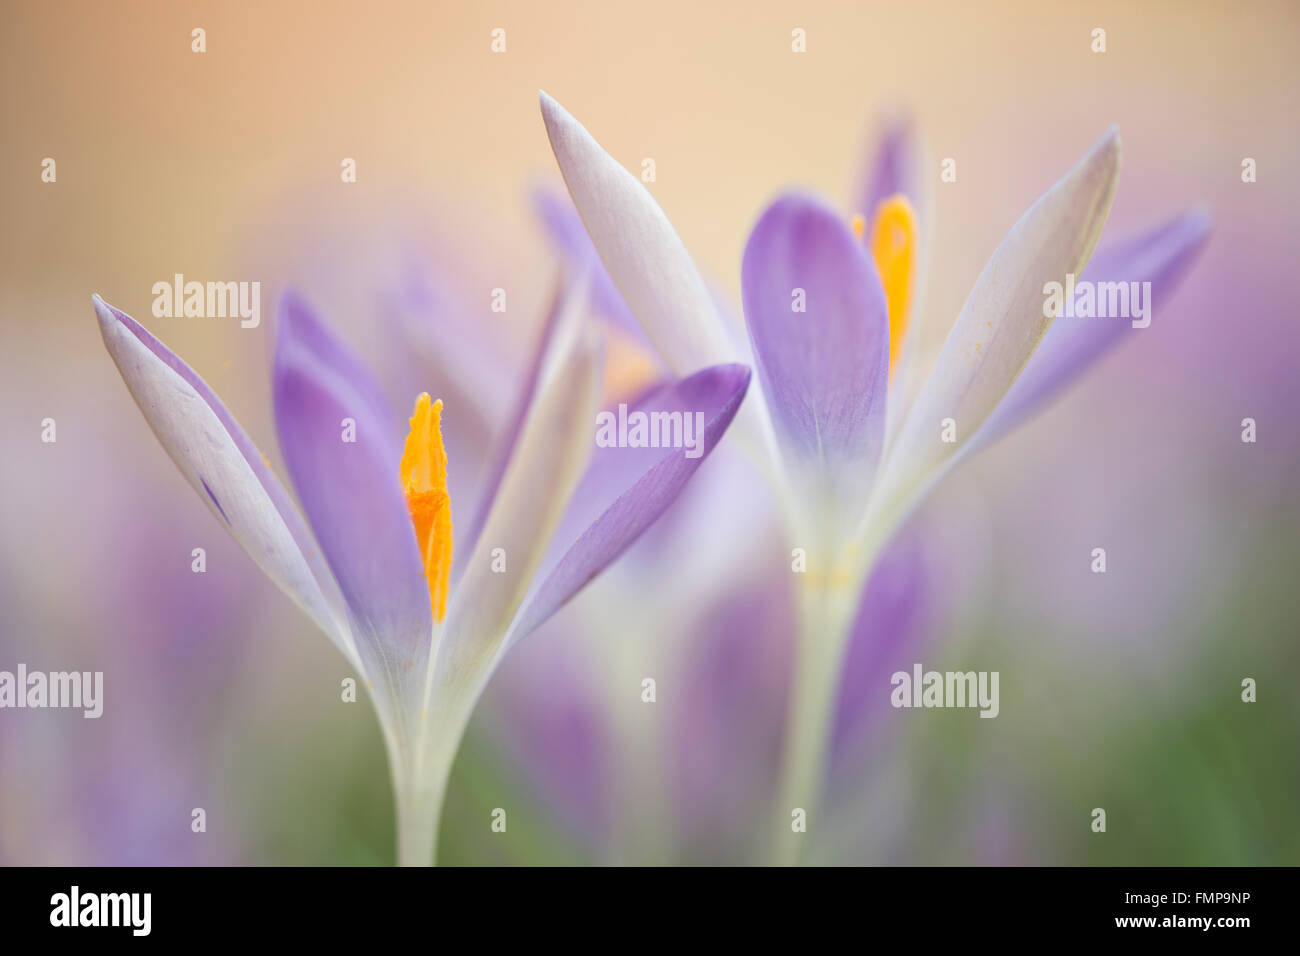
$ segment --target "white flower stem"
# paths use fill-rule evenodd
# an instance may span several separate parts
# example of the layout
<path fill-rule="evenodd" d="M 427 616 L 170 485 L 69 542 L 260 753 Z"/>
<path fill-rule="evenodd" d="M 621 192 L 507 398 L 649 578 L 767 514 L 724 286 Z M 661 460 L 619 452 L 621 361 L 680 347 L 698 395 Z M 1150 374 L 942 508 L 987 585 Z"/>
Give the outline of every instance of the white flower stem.
<path fill-rule="evenodd" d="M 416 746 L 394 753 L 397 748 L 390 748 L 390 757 L 393 761 L 397 833 L 397 861 L 399 866 L 431 866 L 436 862 L 437 840 L 441 814 L 451 771 L 476 696 L 458 697 L 445 701 L 449 706 L 423 716 L 419 723 L 425 733 Z"/>
<path fill-rule="evenodd" d="M 439 782 L 424 781 L 419 784 L 407 784 L 402 786 L 397 795 L 396 811 L 397 815 L 397 861 L 399 866 L 431 866 L 436 859 L 437 838 L 443 800 L 445 796 L 447 774 L 443 774 Z"/>
<path fill-rule="evenodd" d="M 861 588 L 820 577 L 812 582 L 801 576 L 798 594 L 800 626 L 796 644 L 777 808 L 773 861 L 780 865 L 795 865 L 819 818 L 828 748 L 843 653 Z M 808 832 L 794 831 L 794 810 L 803 810 Z"/>

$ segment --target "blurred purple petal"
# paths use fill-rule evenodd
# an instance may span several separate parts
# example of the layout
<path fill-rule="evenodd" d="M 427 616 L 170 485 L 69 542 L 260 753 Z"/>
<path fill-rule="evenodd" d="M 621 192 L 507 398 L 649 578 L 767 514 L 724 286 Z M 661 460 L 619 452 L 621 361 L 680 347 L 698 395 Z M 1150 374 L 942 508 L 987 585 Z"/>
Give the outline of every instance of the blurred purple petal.
<path fill-rule="evenodd" d="M 887 307 L 881 280 L 864 247 L 836 213 L 819 202 L 793 195 L 780 198 L 767 209 L 749 236 L 742 268 L 744 310 L 766 396 L 783 443 L 801 457 L 832 467 L 850 461 L 861 482 L 870 480 L 883 443 L 889 352 Z"/>
<path fill-rule="evenodd" d="M 488 454 L 486 437 L 494 433 L 506 412 L 507 400 L 498 389 L 481 387 L 484 381 L 499 381 L 513 374 L 513 363 L 508 362 L 478 313 L 464 301 L 445 274 L 428 262 L 420 249 L 412 246 L 399 250 L 375 297 L 379 304 L 377 321 L 379 350 L 376 372 L 380 375 L 386 392 L 401 409 L 423 391 L 444 402 L 442 433 L 448 453 L 448 490 L 453 502 L 471 502 L 477 497 L 478 479 Z"/>
<path fill-rule="evenodd" d="M 889 715 L 890 675 L 899 670 L 909 671 L 919 657 L 921 640 L 933 618 L 932 607 L 935 596 L 922 545 L 914 534 L 897 537 L 878 561 L 865 586 L 845 654 L 837 698 L 832 743 L 832 765 L 855 753 L 880 727 L 881 720 Z"/>
<path fill-rule="evenodd" d="M 672 713 L 678 724 L 670 730 L 675 764 L 671 782 L 681 843 L 677 850 L 687 862 L 756 863 L 763 849 L 754 836 L 764 826 L 781 760 L 795 624 L 788 565 L 778 560 L 768 572 L 711 605 L 693 640 L 679 692 L 680 704 Z"/>
<path fill-rule="evenodd" d="M 393 687 L 425 657 L 430 641 L 432 621 L 430 593 L 398 471 L 402 447 L 395 424 L 401 419 L 388 410 L 376 384 L 343 345 L 310 312 L 301 300 L 291 294 L 282 301 L 274 369 L 274 411 L 282 452 L 304 510 L 347 603 L 367 669 L 386 677 Z M 355 422 L 355 441 L 344 441 L 345 419 Z"/>
<path fill-rule="evenodd" d="M 688 457 L 687 448 L 600 448 L 575 492 L 556 534 L 552 555 L 569 540 L 574 542 L 554 564 L 543 564 L 544 575 L 512 629 L 512 643 L 536 628 L 630 546 L 671 505 L 691 476 L 713 450 L 730 424 L 748 388 L 751 370 L 741 365 L 721 365 L 705 369 L 647 398 L 639 408 L 647 411 L 703 415 L 704 431 L 698 457 Z"/>
<path fill-rule="evenodd" d="M 997 440 L 1047 403 L 1125 337 L 1145 330 L 1134 328 L 1128 318 L 1076 318 L 1061 316 L 1054 321 L 1024 370 L 974 440 L 980 448 Z M 1151 282 L 1148 308 L 1160 308 L 1176 288 L 1208 238 L 1211 220 L 1207 213 L 1194 209 L 1127 241 L 1108 244 L 1098 250 L 1080 278 L 1094 282 Z"/>
<path fill-rule="evenodd" d="M 467 555 L 471 553 L 486 523 L 509 465 L 514 456 L 525 421 L 537 397 L 543 370 L 556 348 L 557 331 L 563 319 L 570 322 L 580 321 L 577 314 L 565 316 L 575 308 L 574 296 L 581 294 L 561 280 L 555 292 L 550 309 L 545 321 L 503 436 L 489 455 L 484 475 L 480 479 L 474 506 L 476 511 L 456 545 Z"/>
<path fill-rule="evenodd" d="M 631 312 L 602 262 L 576 208 L 567 194 L 547 186 L 539 186 L 532 193 L 535 208 L 550 238 L 563 258 L 572 266 L 575 274 L 589 268 L 591 272 L 590 298 L 595 309 L 641 341 L 648 343 L 644 330 Z"/>
<path fill-rule="evenodd" d="M 855 209 L 870 221 L 881 202 L 897 194 L 905 196 L 915 207 L 918 203 L 918 191 L 919 153 L 912 124 L 907 120 L 899 119 L 887 126 L 880 137 L 873 155 L 871 168 L 860 191 Z"/>
<path fill-rule="evenodd" d="M 594 844 L 609 836 L 615 757 L 607 712 L 603 706 L 606 692 L 599 683 L 602 678 L 581 640 L 574 641 L 569 633 L 556 633 L 561 625 L 572 629 L 571 619 L 553 619 L 549 628 L 507 656 L 487 692 L 495 704 L 484 709 L 501 720 L 503 745 L 572 831 Z"/>

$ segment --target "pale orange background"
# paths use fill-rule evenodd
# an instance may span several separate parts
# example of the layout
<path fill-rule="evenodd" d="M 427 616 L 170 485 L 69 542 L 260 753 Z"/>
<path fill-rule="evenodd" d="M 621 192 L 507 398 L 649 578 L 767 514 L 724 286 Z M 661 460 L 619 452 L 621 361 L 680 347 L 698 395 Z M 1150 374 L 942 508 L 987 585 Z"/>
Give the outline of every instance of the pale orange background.
<path fill-rule="evenodd" d="M 180 270 L 200 278 L 231 278 L 238 251 L 278 199 L 301 192 L 346 214 L 382 194 L 420 194 L 453 204 L 449 224 L 511 253 L 511 269 L 542 268 L 547 260 L 522 192 L 537 175 L 554 169 L 535 101 L 538 87 L 555 95 L 629 167 L 653 156 L 659 175 L 653 189 L 704 268 L 734 293 L 744 238 L 763 203 L 783 184 L 804 183 L 847 201 L 871 120 L 897 107 L 915 113 L 932 158 L 956 157 L 960 182 L 934 193 L 933 261 L 951 281 L 932 283 L 931 304 L 941 313 L 955 310 L 990 249 L 1017 214 L 1111 122 L 1120 124 L 1127 152 L 1115 220 L 1139 223 L 1196 199 L 1236 204 L 1241 221 L 1263 214 L 1237 181 L 1241 156 L 1254 155 L 1272 186 L 1260 206 L 1296 208 L 1296 176 L 1276 181 L 1296 149 L 1296 3 L 619 3 L 567 2 L 395 3 L 110 2 L 6 4 L 0 64 L 6 224 L 0 244 L 0 301 L 9 333 L 37 348 L 71 325 L 79 331 L 60 344 L 92 345 L 88 295 L 95 290 L 129 311 L 145 314 L 150 283 Z M 174 345 L 223 353 L 238 330 L 222 324 L 177 329 Z M 346 155 L 359 160 L 359 184 L 339 184 L 339 161 Z M 58 185 L 39 182 L 43 156 L 58 160 Z M 1092 27 L 1108 30 L 1108 53 L 1089 51 Z M 489 52 L 492 28 L 507 29 L 508 53 Z M 207 53 L 190 52 L 190 29 L 207 29 Z M 808 53 L 789 51 L 793 27 L 807 30 Z"/>

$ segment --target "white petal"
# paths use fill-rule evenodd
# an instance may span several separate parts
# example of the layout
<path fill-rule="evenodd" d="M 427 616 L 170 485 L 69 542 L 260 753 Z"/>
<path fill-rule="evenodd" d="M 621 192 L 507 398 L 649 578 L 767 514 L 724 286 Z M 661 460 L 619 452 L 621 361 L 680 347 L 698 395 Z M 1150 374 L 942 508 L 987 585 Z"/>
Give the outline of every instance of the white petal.
<path fill-rule="evenodd" d="M 341 598 L 330 604 L 298 540 L 309 541 L 304 522 L 294 514 L 300 537 L 296 540 L 279 509 L 214 409 L 187 379 L 155 352 L 125 323 L 140 326 L 96 297 L 94 302 L 105 345 L 150 427 L 192 487 L 216 517 L 273 582 L 296 602 L 355 665 L 357 658 L 347 631 L 331 609 L 341 607 Z M 332 593 L 338 588 L 325 572 L 321 572 Z M 163 353 L 180 362 L 158 342 Z M 285 507 L 292 507 L 280 488 Z M 275 480 L 267 469 L 267 480 Z"/>
<path fill-rule="evenodd" d="M 673 372 L 684 377 L 706 366 L 743 358 L 732 344 L 707 287 L 663 210 L 637 177 L 617 163 L 560 104 L 543 92 L 540 96 L 541 108 L 552 148 L 576 206 L 607 269 L 631 309 Z"/>
<path fill-rule="evenodd" d="M 570 294 L 554 332 L 536 398 L 528 413 L 485 525 L 452 598 L 437 651 L 434 696 L 449 683 L 462 690 L 466 683 L 485 682 L 509 627 L 529 587 L 589 457 L 594 440 L 595 418 L 602 376 L 601 348 L 597 328 L 585 322 L 585 294 Z M 493 570 L 496 549 L 501 549 L 506 571 Z"/>
<path fill-rule="evenodd" d="M 1059 181 L 1023 214 L 999 245 L 976 282 L 926 382 L 902 425 L 890 451 L 872 511 L 895 509 L 902 499 L 915 497 L 918 485 L 930 479 L 979 428 L 1020 374 L 1053 320 L 1044 314 L 1046 282 L 1064 283 L 1068 272 L 1079 276 L 1091 255 L 1108 215 L 1118 178 L 1120 146 L 1117 130 L 1112 129 Z M 955 421 L 956 442 L 941 441 L 941 430 L 944 419 Z"/>

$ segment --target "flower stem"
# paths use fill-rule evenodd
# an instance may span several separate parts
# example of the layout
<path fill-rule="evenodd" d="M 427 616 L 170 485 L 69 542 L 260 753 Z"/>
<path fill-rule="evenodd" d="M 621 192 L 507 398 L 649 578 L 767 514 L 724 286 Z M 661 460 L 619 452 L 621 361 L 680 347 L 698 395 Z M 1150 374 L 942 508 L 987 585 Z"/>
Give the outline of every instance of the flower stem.
<path fill-rule="evenodd" d="M 409 788 L 407 793 L 399 796 L 397 803 L 397 861 L 399 866 L 431 866 L 436 858 L 436 846 L 442 799 L 445 788 L 439 788 L 438 792 L 426 787 L 417 789 Z"/>
<path fill-rule="evenodd" d="M 441 721 L 426 721 L 425 726 L 429 733 L 413 751 L 409 759 L 394 754 L 394 783 L 396 800 L 397 860 L 399 866 L 431 866 L 436 862 L 437 840 L 441 814 L 451 771 L 468 716 L 461 719 L 452 719 L 452 713 L 438 714 L 448 719 Z"/>
<path fill-rule="evenodd" d="M 803 810 L 806 825 L 811 831 L 818 821 L 843 652 L 859 592 L 854 587 L 824 586 L 828 582 L 805 583 L 802 578 L 798 595 L 800 624 L 789 703 L 777 812 L 773 860 L 778 866 L 797 864 L 809 833 L 794 831 L 794 810 Z"/>

